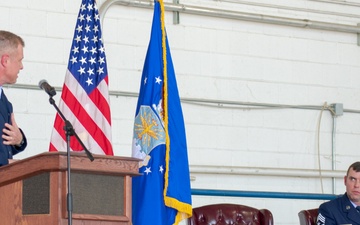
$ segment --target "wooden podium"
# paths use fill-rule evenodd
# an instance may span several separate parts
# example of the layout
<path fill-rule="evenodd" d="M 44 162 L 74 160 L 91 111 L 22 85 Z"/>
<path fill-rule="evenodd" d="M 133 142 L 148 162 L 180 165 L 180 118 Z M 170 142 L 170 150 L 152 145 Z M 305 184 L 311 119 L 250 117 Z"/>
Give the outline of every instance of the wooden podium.
<path fill-rule="evenodd" d="M 0 167 L 0 224 L 9 225 L 68 225 L 67 192 L 67 152 L 48 152 L 25 159 L 20 160 L 6 166 Z M 94 155 L 94 161 L 90 161 L 84 153 L 76 153 L 72 152 L 70 157 L 71 173 L 70 180 L 73 203 L 72 220 L 72 225 L 131 225 L 131 177 L 139 175 L 138 170 L 138 158 Z"/>

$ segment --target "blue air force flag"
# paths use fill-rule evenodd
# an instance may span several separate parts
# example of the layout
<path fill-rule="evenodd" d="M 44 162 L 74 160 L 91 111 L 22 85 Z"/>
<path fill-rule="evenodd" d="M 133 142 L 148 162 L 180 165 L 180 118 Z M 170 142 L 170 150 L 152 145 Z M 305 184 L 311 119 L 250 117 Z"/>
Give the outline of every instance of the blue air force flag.
<path fill-rule="evenodd" d="M 156 1 L 155 5 L 151 35 L 142 75 L 133 133 L 133 146 L 132 155 L 142 160 L 139 166 L 139 172 L 143 175 L 133 178 L 132 187 L 133 208 L 132 213 L 132 219 L 133 225 L 166 225 L 177 224 L 183 219 L 190 217 L 192 213 L 191 200 L 190 179 L 184 121 L 176 81 L 175 75 L 164 25 L 164 9 L 163 2 Z"/>

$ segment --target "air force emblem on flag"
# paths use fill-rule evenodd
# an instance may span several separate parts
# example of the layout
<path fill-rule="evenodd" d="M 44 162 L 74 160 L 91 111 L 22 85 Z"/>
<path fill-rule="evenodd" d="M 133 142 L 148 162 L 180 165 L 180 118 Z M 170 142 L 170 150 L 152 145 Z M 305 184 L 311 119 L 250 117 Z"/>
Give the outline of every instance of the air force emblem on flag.
<path fill-rule="evenodd" d="M 139 166 L 146 166 L 151 157 L 150 156 L 151 151 L 156 147 L 162 144 L 165 144 L 165 134 L 163 125 L 162 121 L 158 117 L 159 110 L 156 106 L 154 111 L 151 107 L 146 105 L 142 105 L 139 110 L 139 113 L 136 115 L 135 120 L 133 138 L 133 143 L 132 152 L 132 156 L 143 160 Z"/>

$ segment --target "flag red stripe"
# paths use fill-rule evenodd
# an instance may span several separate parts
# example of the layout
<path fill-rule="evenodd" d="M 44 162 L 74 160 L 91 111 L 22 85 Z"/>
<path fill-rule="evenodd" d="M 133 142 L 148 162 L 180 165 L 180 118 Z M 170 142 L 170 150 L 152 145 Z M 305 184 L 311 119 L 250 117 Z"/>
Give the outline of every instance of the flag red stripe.
<path fill-rule="evenodd" d="M 102 93 L 96 87 L 93 92 L 88 95 L 90 99 L 91 99 L 101 112 L 103 115 L 105 119 L 106 117 L 107 122 L 111 125 L 110 109 L 108 105 L 103 103 L 107 103 L 107 99 L 105 99 Z"/>
<path fill-rule="evenodd" d="M 107 137 L 88 114 L 84 108 L 82 107 L 81 103 L 78 102 L 76 98 L 70 91 L 65 84 L 63 88 L 63 93 L 66 98 L 67 99 L 63 99 L 64 103 L 70 108 L 75 115 L 77 115 L 77 118 L 81 124 L 85 127 L 88 132 L 99 145 L 103 150 L 106 154 L 108 154 L 107 150 L 111 149 L 111 144 Z"/>
<path fill-rule="evenodd" d="M 54 123 L 54 127 L 55 129 L 61 137 L 64 142 L 66 142 L 66 136 L 64 128 L 65 124 L 61 117 L 60 118 L 59 114 L 56 114 L 56 118 Z M 76 151 L 82 151 L 83 149 L 83 148 L 80 144 L 75 138 L 76 137 L 72 136 L 70 138 L 70 146 L 71 150 Z M 52 144 L 50 146 L 51 148 L 52 145 L 53 149 L 50 148 L 50 152 L 51 151 L 57 151 L 56 147 Z M 65 148 L 64 150 L 66 150 Z"/>
<path fill-rule="evenodd" d="M 50 142 L 50 144 L 49 151 L 52 152 L 57 151 L 57 150 L 54 145 Z"/>

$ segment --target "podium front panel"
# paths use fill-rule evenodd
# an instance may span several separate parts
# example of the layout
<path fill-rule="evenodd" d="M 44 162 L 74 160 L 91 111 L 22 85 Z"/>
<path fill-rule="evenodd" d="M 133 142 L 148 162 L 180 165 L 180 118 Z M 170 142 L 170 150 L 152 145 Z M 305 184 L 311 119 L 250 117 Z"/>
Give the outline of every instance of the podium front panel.
<path fill-rule="evenodd" d="M 71 185 L 73 201 L 73 213 L 78 214 L 110 215 L 113 216 L 124 216 L 124 177 L 120 176 L 116 176 L 99 174 L 82 173 L 78 172 L 71 172 Z"/>
<path fill-rule="evenodd" d="M 22 197 L 22 209 L 23 215 L 40 214 L 50 214 L 50 173 L 42 173 L 38 175 L 27 178 L 23 180 L 22 190 L 23 194 Z"/>

